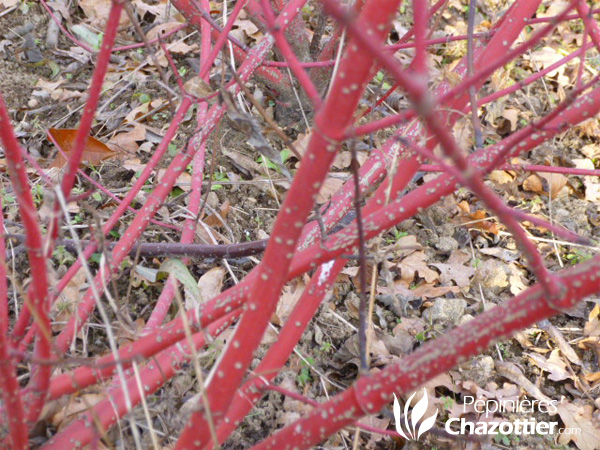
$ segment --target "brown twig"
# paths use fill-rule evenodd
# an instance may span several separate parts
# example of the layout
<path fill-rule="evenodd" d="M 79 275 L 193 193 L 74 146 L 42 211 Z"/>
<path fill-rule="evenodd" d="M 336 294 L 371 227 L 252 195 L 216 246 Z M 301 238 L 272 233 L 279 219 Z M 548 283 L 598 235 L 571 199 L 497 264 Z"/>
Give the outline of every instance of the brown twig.
<path fill-rule="evenodd" d="M 237 244 L 209 245 L 199 244 L 163 243 L 135 243 L 129 252 L 130 256 L 135 256 L 138 252 L 141 257 L 180 256 L 202 258 L 235 258 L 254 255 L 262 253 L 266 247 L 267 239 Z M 64 246 L 67 251 L 76 251 L 76 241 L 69 239 L 58 239 L 56 245 Z M 25 239 L 25 234 L 7 234 L 3 237 L 7 239 L 14 239 L 22 243 Z M 116 244 L 107 242 L 105 247 L 109 250 L 112 250 Z M 80 240 L 80 244 L 86 246 L 91 242 L 87 240 Z"/>
<path fill-rule="evenodd" d="M 356 214 L 356 218 L 359 246 L 358 244 L 359 257 L 359 290 L 358 294 L 360 302 L 359 313 L 359 324 L 358 333 L 360 360 L 360 371 L 362 375 L 366 375 L 369 369 L 368 365 L 367 350 L 367 302 L 366 293 L 367 285 L 366 262 L 366 251 L 360 200 L 360 182 L 359 173 L 360 165 L 358 161 L 356 148 L 353 142 L 350 146 L 352 155 L 351 168 L 353 174 L 355 190 L 354 197 L 354 207 Z"/>

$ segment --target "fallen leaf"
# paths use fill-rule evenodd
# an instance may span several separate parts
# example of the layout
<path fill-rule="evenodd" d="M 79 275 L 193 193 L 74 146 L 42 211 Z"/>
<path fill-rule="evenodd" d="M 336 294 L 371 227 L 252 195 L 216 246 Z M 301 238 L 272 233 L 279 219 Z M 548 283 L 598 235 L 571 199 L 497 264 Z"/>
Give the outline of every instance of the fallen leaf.
<path fill-rule="evenodd" d="M 594 144 L 590 144 L 586 145 L 580 149 L 580 152 L 584 154 L 587 158 L 594 159 L 600 156 L 600 145 L 595 143 Z"/>
<path fill-rule="evenodd" d="M 19 2 L 19 0 L 0 0 L 0 5 L 3 8 L 7 9 L 12 7 L 18 4 Z"/>
<path fill-rule="evenodd" d="M 526 178 L 523 183 L 522 186 L 524 190 L 540 194 L 544 193 L 542 182 L 539 176 L 534 174 Z"/>
<path fill-rule="evenodd" d="M 499 232 L 497 224 L 488 220 L 484 220 L 489 216 L 486 212 L 481 210 L 479 210 L 474 213 L 469 214 L 469 217 L 475 222 L 470 225 L 477 229 L 497 235 Z"/>
<path fill-rule="evenodd" d="M 441 263 L 429 264 L 439 269 L 442 276 L 440 282 L 445 285 L 453 281 L 460 287 L 464 287 L 468 286 L 470 277 L 474 275 L 475 269 L 465 265 L 471 258 L 469 255 L 459 250 L 454 250 L 446 263 Z"/>
<path fill-rule="evenodd" d="M 135 0 L 132 4 L 137 11 L 141 18 L 147 13 L 148 13 L 156 17 L 154 19 L 151 23 L 159 23 L 164 21 L 164 19 L 167 15 L 167 10 L 172 11 L 169 4 L 166 0 L 152 1 L 153 4 L 149 4 L 144 2 L 140 0 Z M 127 16 L 127 14 L 122 14 L 122 16 Z M 111 1 L 109 0 L 101 0 L 104 1 Z M 97 0 L 90 0 L 95 1 Z"/>
<path fill-rule="evenodd" d="M 179 259 L 168 259 L 162 263 L 159 271 L 172 276 L 180 282 L 184 288 L 185 298 L 185 306 L 187 310 L 192 309 L 200 303 L 205 302 L 202 296 L 202 292 L 193 276 L 183 261 Z"/>
<path fill-rule="evenodd" d="M 549 373 L 548 378 L 554 381 L 561 381 L 567 379 L 572 379 L 573 375 L 567 370 L 567 365 L 560 356 L 559 350 L 553 350 L 547 360 L 541 355 L 533 353 L 525 353 L 525 355 L 529 357 L 536 366 Z"/>
<path fill-rule="evenodd" d="M 439 279 L 439 274 L 433 270 L 429 268 L 426 262 L 428 256 L 423 252 L 415 252 L 402 260 L 397 266 L 401 273 L 401 277 L 404 282 L 411 283 L 415 280 L 415 277 L 418 272 L 420 277 L 424 279 L 427 283 L 431 283 Z"/>
<path fill-rule="evenodd" d="M 83 294 L 88 288 L 87 279 L 83 269 L 79 269 L 67 284 L 60 294 L 57 300 L 53 303 L 52 308 L 53 319 L 52 324 L 52 331 L 59 332 L 66 328 L 67 323 L 77 309 Z"/>
<path fill-rule="evenodd" d="M 510 131 L 512 131 L 516 130 L 518 118 L 519 116 L 519 112 L 517 109 L 511 108 L 506 108 L 502 114 L 502 116 L 510 122 Z"/>
<path fill-rule="evenodd" d="M 563 189 L 567 183 L 567 179 L 564 175 L 555 173 L 540 173 L 531 175 L 526 179 L 524 181 L 522 186 L 524 190 L 540 194 L 550 194 L 551 198 L 557 198 L 564 193 Z"/>
<path fill-rule="evenodd" d="M 588 319 L 584 327 L 584 335 L 591 337 L 596 337 L 600 336 L 600 304 L 597 303 L 589 314 Z"/>
<path fill-rule="evenodd" d="M 32 97 L 46 97 L 49 95 L 54 100 L 61 102 L 81 97 L 83 93 L 58 87 L 65 81 L 61 78 L 59 78 L 55 81 L 47 81 L 41 78 L 36 81 L 36 87 L 42 90 L 37 90 L 32 93 Z"/>
<path fill-rule="evenodd" d="M 332 166 L 338 169 L 345 169 L 349 167 L 351 163 L 352 159 L 352 157 L 351 152 L 347 151 L 342 151 L 344 152 L 339 152 L 336 156 L 333 163 L 332 162 Z"/>
<path fill-rule="evenodd" d="M 495 170 L 490 173 L 488 177 L 489 179 L 499 186 L 510 184 L 514 179 L 514 177 L 509 173 L 505 171 L 501 170 Z"/>
<path fill-rule="evenodd" d="M 478 210 L 471 214 L 471 209 L 469 204 L 465 201 L 461 201 L 457 206 L 472 220 L 468 223 L 464 225 L 479 229 L 483 231 L 491 233 L 497 235 L 499 232 L 497 224 L 488 220 L 485 220 L 488 216 L 486 212 L 482 210 Z"/>
<path fill-rule="evenodd" d="M 154 39 L 160 36 L 162 36 L 182 26 L 182 23 L 178 22 L 169 22 L 160 24 L 150 29 L 146 34 L 146 39 L 149 41 Z"/>
<path fill-rule="evenodd" d="M 84 164 L 96 165 L 105 160 L 114 157 L 116 153 L 100 141 L 93 137 L 89 136 L 81 157 L 81 163 Z M 51 128 L 48 132 L 50 140 L 56 143 L 64 152 L 67 158 L 71 155 L 74 145 L 78 129 L 55 129 Z M 67 164 L 67 159 L 63 156 L 61 152 L 58 152 L 50 167 L 56 167 L 61 168 Z"/>
<path fill-rule="evenodd" d="M 223 226 L 224 219 L 226 218 L 231 208 L 229 201 L 225 201 L 221 206 L 218 214 L 220 218 L 215 214 L 212 214 L 206 217 L 203 221 L 206 224 L 211 227 L 219 227 Z"/>
<path fill-rule="evenodd" d="M 125 118 L 123 122 L 134 122 L 144 115 L 148 114 L 150 110 L 156 110 L 162 106 L 163 106 L 164 102 L 162 99 L 156 99 L 149 102 L 143 103 L 139 105 L 130 111 Z"/>
<path fill-rule="evenodd" d="M 65 407 L 61 409 L 50 419 L 50 423 L 58 429 L 63 429 L 68 424 L 82 413 L 88 410 L 98 403 L 106 398 L 106 393 L 90 393 L 77 396 L 72 396 L 71 400 Z"/>
<path fill-rule="evenodd" d="M 209 97 L 214 92 L 208 83 L 197 76 L 195 76 L 190 79 L 184 83 L 184 89 L 189 93 L 194 96 L 198 98 L 202 98 Z"/>
<path fill-rule="evenodd" d="M 276 325 L 282 325 L 286 322 L 304 291 L 306 286 L 304 278 L 300 278 L 293 282 L 289 283 L 284 287 L 283 292 L 277 305 L 276 311 L 271 318 L 271 322 Z"/>
<path fill-rule="evenodd" d="M 97 27 L 102 28 L 108 18 L 112 3 L 112 0 L 79 0 L 78 5 L 83 11 L 86 17 Z M 127 14 L 123 13 L 120 15 L 119 26 L 121 28 L 131 25 L 130 20 Z"/>
<path fill-rule="evenodd" d="M 293 144 L 297 151 L 300 153 L 301 157 L 304 157 L 308 144 L 310 141 L 312 135 L 310 133 L 308 134 L 299 134 L 297 139 Z"/>
<path fill-rule="evenodd" d="M 138 158 L 131 158 L 133 159 L 125 160 L 123 163 L 122 167 L 123 167 L 129 170 L 140 171 L 141 171 L 147 166 L 144 164 L 142 164 L 140 159 Z"/>
<path fill-rule="evenodd" d="M 414 235 L 409 235 L 399 238 L 393 246 L 394 255 L 399 258 L 403 258 L 417 251 L 422 250 L 422 245 L 417 241 L 417 237 Z"/>
<path fill-rule="evenodd" d="M 578 429 L 580 432 L 561 433 L 558 440 L 559 444 L 566 445 L 573 441 L 580 450 L 596 450 L 600 449 L 600 429 L 596 427 L 592 419 L 593 407 L 590 405 L 579 405 L 568 402 L 564 402 L 557 405 L 558 412 L 565 427 L 571 429 Z"/>
<path fill-rule="evenodd" d="M 169 45 L 168 48 L 169 52 L 173 53 L 190 55 L 195 52 L 199 50 L 199 46 L 196 44 L 189 45 L 182 41 L 178 41 Z"/>
<path fill-rule="evenodd" d="M 129 131 L 119 133 L 114 135 L 107 143 L 109 147 L 119 151 L 131 153 L 136 153 L 139 147 L 137 143 L 145 140 L 146 136 L 146 130 L 144 126 L 138 123 L 134 123 L 133 128 Z"/>
<path fill-rule="evenodd" d="M 585 199 L 590 202 L 600 202 L 600 183 L 593 183 L 590 179 L 584 180 L 585 188 Z"/>
<path fill-rule="evenodd" d="M 262 34 L 259 29 L 252 21 L 248 20 L 237 20 L 234 26 L 243 32 L 249 37 L 251 37 L 256 40 L 260 39 Z"/>
<path fill-rule="evenodd" d="M 214 267 L 200 277 L 198 281 L 198 286 L 200 290 L 203 301 L 208 301 L 220 294 L 223 284 L 226 271 L 221 267 Z"/>
<path fill-rule="evenodd" d="M 550 193 L 552 199 L 557 198 L 563 194 L 563 189 L 567 183 L 567 177 L 561 174 L 555 173 L 540 173 L 539 175 L 542 179 L 544 185 L 544 189 L 546 193 Z"/>
<path fill-rule="evenodd" d="M 532 52 L 529 56 L 525 56 L 525 59 L 528 59 L 534 63 L 535 70 L 540 70 L 545 68 L 549 66 L 562 59 L 564 57 L 558 52 L 554 48 L 546 46 Z M 553 77 L 557 74 L 562 74 L 565 70 L 565 66 L 560 66 L 547 74 L 548 77 Z"/>
<path fill-rule="evenodd" d="M 336 177 L 327 177 L 323 183 L 317 197 L 317 203 L 322 204 L 328 201 L 334 193 L 335 193 L 343 186 L 345 182 L 343 179 Z"/>
<path fill-rule="evenodd" d="M 425 299 L 430 299 L 444 296 L 450 292 L 454 293 L 458 293 L 460 290 L 460 288 L 456 286 L 435 286 L 432 284 L 427 283 L 423 283 L 417 287 L 411 290 L 411 291 L 415 297 Z"/>
<path fill-rule="evenodd" d="M 497 258 L 507 263 L 513 262 L 519 258 L 519 253 L 514 251 L 499 247 L 492 247 L 490 248 L 482 248 L 477 250 L 482 253 Z"/>
<path fill-rule="evenodd" d="M 192 176 L 188 172 L 184 171 L 179 175 L 173 186 L 181 188 L 184 192 L 190 191 L 191 187 Z M 162 180 L 168 169 L 159 169 L 157 176 L 157 180 Z"/>

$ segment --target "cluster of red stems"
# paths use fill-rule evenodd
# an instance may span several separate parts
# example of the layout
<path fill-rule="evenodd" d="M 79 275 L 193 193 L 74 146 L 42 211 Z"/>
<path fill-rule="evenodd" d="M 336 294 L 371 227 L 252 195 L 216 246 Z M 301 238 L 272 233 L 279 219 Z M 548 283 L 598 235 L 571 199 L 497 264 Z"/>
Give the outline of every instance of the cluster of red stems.
<path fill-rule="evenodd" d="M 110 266 L 92 276 L 85 262 L 99 245 L 91 240 L 81 251 L 81 255 L 55 287 L 50 285 L 47 268 L 58 234 L 61 211 L 74 186 L 112 52 L 123 49 L 114 46 L 120 17 L 127 7 L 123 0 L 113 0 L 76 139 L 60 186 L 49 186 L 55 193 L 55 212 L 43 236 L 26 169 L 30 157 L 17 139 L 4 101 L 0 95 L 0 137 L 24 228 L 31 278 L 23 307 L 15 317 L 10 316 L 4 238 L 0 239 L 0 365 L 2 448 L 24 449 L 29 447 L 29 435 L 47 403 L 102 382 L 106 398 L 79 416 L 44 444 L 43 449 L 75 448 L 93 444 L 134 407 L 158 390 L 219 333 L 237 322 L 235 331 L 203 384 L 202 397 L 177 440 L 176 448 L 215 448 L 231 435 L 286 362 L 334 281 L 361 240 L 373 238 L 455 191 L 460 184 L 470 189 L 504 223 L 522 250 L 537 283 L 519 295 L 419 348 L 400 362 L 373 374 L 363 373 L 352 386 L 323 403 L 253 447 L 257 449 L 308 449 L 347 426 L 360 426 L 358 419 L 390 406 L 393 394 L 402 395 L 486 348 L 492 342 L 561 312 L 600 290 L 600 256 L 559 273 L 550 272 L 518 223 L 530 217 L 509 208 L 483 181 L 486 174 L 596 114 L 600 108 L 600 90 L 593 81 L 584 84 L 581 69 L 574 89 L 550 113 L 498 142 L 469 154 L 459 147 L 452 134 L 453 125 L 463 115 L 535 81 L 576 57 L 583 66 L 588 49 L 600 50 L 600 30 L 585 0 L 573 0 L 556 18 L 532 19 L 542 0 L 515 1 L 486 34 L 471 35 L 469 55 L 454 68 L 462 81 L 455 86 L 445 81 L 431 89 L 427 55 L 429 47 L 441 41 L 431 39 L 433 16 L 446 6 L 445 0 L 429 5 L 427 0 L 412 0 L 413 28 L 395 45 L 385 45 L 402 0 L 358 0 L 349 8 L 334 0 L 320 0 L 323 12 L 334 20 L 335 31 L 314 62 L 300 61 L 295 48 L 310 36 L 300 13 L 308 0 L 238 0 L 223 28 L 211 20 L 209 0 L 171 0 L 190 26 L 200 32 L 202 53 L 199 77 L 206 81 L 214 62 L 229 40 L 238 63 L 237 78 L 226 87 L 233 95 L 241 92 L 238 84 L 256 76 L 282 92 L 292 88 L 288 68 L 315 111 L 309 144 L 274 224 L 262 261 L 239 283 L 212 299 L 164 324 L 178 287 L 175 278 L 168 279 L 140 339 L 117 348 L 112 338 L 110 355 L 96 358 L 95 362 L 52 376 L 57 361 L 62 361 L 95 308 L 103 316 L 107 314 L 100 300 L 109 279 L 117 275 L 121 265 L 171 191 L 178 176 L 192 163 L 193 173 L 189 210 L 195 215 L 200 210 L 206 141 L 227 112 L 221 103 L 211 104 L 182 90 L 181 101 L 165 135 L 140 177 L 101 230 L 106 234 L 117 224 L 163 156 L 191 105 L 198 104 L 198 129 L 169 165 L 153 191 L 112 250 Z M 393 134 L 380 148 L 374 149 L 354 179 L 344 185 L 323 214 L 323 224 L 328 231 L 354 207 L 355 190 L 364 193 L 379 183 L 357 220 L 322 240 L 318 224 L 307 221 L 332 162 L 343 143 L 394 126 Z M 508 88 L 478 100 L 476 93 L 493 72 L 539 45 L 562 22 L 578 19 L 584 23 L 583 46 L 554 64 Z M 409 100 L 412 108 L 358 126 L 356 112 L 365 88 L 379 69 L 387 73 Z M 314 274 L 278 337 L 256 368 L 248 370 L 286 282 L 312 269 Z M 71 278 L 83 267 L 91 284 L 65 328 L 55 337 L 51 330 L 50 308 Z M 266 35 L 253 47 L 243 46 L 228 34 L 242 9 L 263 23 Z M 436 162 L 441 175 L 403 195 L 399 195 L 425 162 Z M 396 49 L 414 47 L 414 58 L 407 68 L 393 57 Z M 181 228 L 181 243 L 193 243 L 195 221 L 192 217 Z M 26 362 L 30 368 L 28 384 L 22 387 L 17 377 L 17 365 Z M 315 76 L 333 77 L 324 99 L 315 85 Z M 525 42 L 516 43 L 525 26 L 543 23 Z M 546 223 L 556 234 L 581 242 L 576 235 Z M 284 61 L 268 61 L 275 48 Z M 439 145 L 445 157 L 434 156 L 433 149 Z M 135 440 L 140 443 L 137 427 L 131 426 Z M 42 3 L 54 20 L 53 11 Z"/>

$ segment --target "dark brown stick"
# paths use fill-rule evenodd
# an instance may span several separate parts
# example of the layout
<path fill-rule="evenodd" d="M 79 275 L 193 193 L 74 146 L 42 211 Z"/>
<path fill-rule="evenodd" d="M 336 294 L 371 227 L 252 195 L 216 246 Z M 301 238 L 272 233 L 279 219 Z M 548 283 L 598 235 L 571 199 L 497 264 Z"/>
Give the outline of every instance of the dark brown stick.
<path fill-rule="evenodd" d="M 266 247 L 267 239 L 237 244 L 209 245 L 199 244 L 163 243 L 135 243 L 130 252 L 130 256 L 135 256 L 138 251 L 140 256 L 149 257 L 174 256 L 180 256 L 202 258 L 235 258 L 254 255 L 262 253 Z M 64 247 L 69 251 L 76 251 L 76 241 L 69 239 L 58 239 L 56 244 Z M 25 238 L 25 234 L 6 234 L 5 239 L 14 239 L 19 242 L 23 242 Z M 106 247 L 111 250 L 114 247 L 114 243 L 107 242 Z M 83 240 L 79 243 L 84 246 L 88 245 L 90 241 Z"/>

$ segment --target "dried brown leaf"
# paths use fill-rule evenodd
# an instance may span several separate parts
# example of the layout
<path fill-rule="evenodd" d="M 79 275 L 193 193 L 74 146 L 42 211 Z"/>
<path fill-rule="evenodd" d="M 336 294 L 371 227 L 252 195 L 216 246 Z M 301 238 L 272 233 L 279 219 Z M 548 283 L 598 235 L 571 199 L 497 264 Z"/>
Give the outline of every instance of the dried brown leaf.
<path fill-rule="evenodd" d="M 231 208 L 229 201 L 225 201 L 221 206 L 218 214 L 220 218 L 215 214 L 212 214 L 206 217 L 203 221 L 208 225 L 212 227 L 221 227 Z"/>
<path fill-rule="evenodd" d="M 202 297 L 204 301 L 208 301 L 217 296 L 221 292 L 223 285 L 226 272 L 224 268 L 220 267 L 214 267 L 200 277 L 198 281 L 198 286 L 201 292 Z"/>
<path fill-rule="evenodd" d="M 594 408 L 590 405 L 579 405 L 568 402 L 564 402 L 556 406 L 565 428 L 575 429 L 579 429 L 581 433 L 560 433 L 558 441 L 560 445 L 568 445 L 572 440 L 580 450 L 596 450 L 600 449 L 600 428 L 597 427 L 592 419 L 592 415 Z"/>
<path fill-rule="evenodd" d="M 138 123 L 134 123 L 131 130 L 115 134 L 107 143 L 109 147 L 116 151 L 132 153 L 136 153 L 139 147 L 138 142 L 144 141 L 146 137 L 146 130 L 144 126 Z"/>
<path fill-rule="evenodd" d="M 428 258 L 425 252 L 415 252 L 402 260 L 397 266 L 400 271 L 400 276 L 405 283 L 412 283 L 418 273 L 421 278 L 424 278 L 427 283 L 431 283 L 439 279 L 439 275 L 436 271 L 432 270 L 428 267 L 426 262 Z"/>
<path fill-rule="evenodd" d="M 317 197 L 317 203 L 322 204 L 328 201 L 334 193 L 335 193 L 342 187 L 344 183 L 343 179 L 337 177 L 333 177 L 329 176 L 323 183 Z"/>
<path fill-rule="evenodd" d="M 561 359 L 559 350 L 553 350 L 547 359 L 540 355 L 535 353 L 525 353 L 525 355 L 529 357 L 534 364 L 543 370 L 549 373 L 548 378 L 554 381 L 561 381 L 567 379 L 573 379 L 574 377 L 572 373 L 568 369 L 568 365 Z"/>
<path fill-rule="evenodd" d="M 465 265 L 472 258 L 467 254 L 459 250 L 454 250 L 446 263 L 441 263 L 429 264 L 435 267 L 441 272 L 441 278 L 440 282 L 443 284 L 447 284 L 453 281 L 460 287 L 465 287 L 469 285 L 470 277 L 474 275 L 475 269 Z"/>

